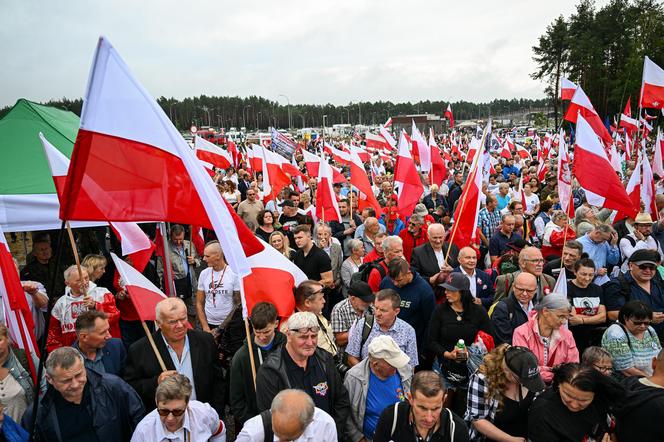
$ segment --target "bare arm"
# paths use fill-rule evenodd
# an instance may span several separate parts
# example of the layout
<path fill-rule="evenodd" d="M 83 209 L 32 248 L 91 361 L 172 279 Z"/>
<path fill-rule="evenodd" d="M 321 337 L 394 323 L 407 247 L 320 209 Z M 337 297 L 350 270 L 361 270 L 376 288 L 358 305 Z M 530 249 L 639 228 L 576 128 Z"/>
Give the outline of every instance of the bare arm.
<path fill-rule="evenodd" d="M 200 290 L 196 291 L 196 310 L 199 322 L 201 323 L 201 327 L 203 331 L 210 332 L 210 330 L 205 314 L 204 310 L 205 300 L 205 292 Z"/>

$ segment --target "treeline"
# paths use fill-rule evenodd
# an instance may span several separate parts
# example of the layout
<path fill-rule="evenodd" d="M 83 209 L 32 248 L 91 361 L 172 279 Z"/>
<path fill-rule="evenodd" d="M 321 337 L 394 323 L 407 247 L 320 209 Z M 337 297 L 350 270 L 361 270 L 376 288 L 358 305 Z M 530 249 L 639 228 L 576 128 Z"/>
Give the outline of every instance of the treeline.
<path fill-rule="evenodd" d="M 533 78 L 543 80 L 546 85 L 545 91 L 557 114 L 560 110 L 560 78 L 564 76 L 579 84 L 589 97 L 598 113 L 603 116 L 612 116 L 622 111 L 627 100 L 631 96 L 633 113 L 636 112 L 641 84 L 644 55 L 648 56 L 660 66 L 664 66 L 664 8 L 660 0 L 613 0 L 598 10 L 592 0 L 582 0 L 577 6 L 576 11 L 568 18 L 561 16 L 549 25 L 533 50 L 537 69 L 532 74 Z"/>
<path fill-rule="evenodd" d="M 394 103 L 387 101 L 350 103 L 346 105 L 325 105 L 293 104 L 289 107 L 286 100 L 282 97 L 277 101 L 255 96 L 245 97 L 219 97 L 202 95 L 181 100 L 173 98 L 160 97 L 157 101 L 179 129 L 188 129 L 193 123 L 198 126 L 209 125 L 228 128 L 233 127 L 241 127 L 266 129 L 270 126 L 284 128 L 321 127 L 325 116 L 325 124 L 329 126 L 336 124 L 383 124 L 390 116 L 425 113 L 443 115 L 448 103 L 440 101 L 422 101 L 415 103 Z M 532 109 L 546 107 L 549 99 L 498 99 L 485 103 L 474 103 L 463 101 L 451 103 L 455 118 L 459 120 L 484 118 L 512 113 L 524 113 Z M 52 100 L 44 104 L 68 110 L 80 116 L 82 105 L 82 99 L 72 100 L 64 98 L 58 100 Z M 11 108 L 0 109 L 0 118 Z"/>

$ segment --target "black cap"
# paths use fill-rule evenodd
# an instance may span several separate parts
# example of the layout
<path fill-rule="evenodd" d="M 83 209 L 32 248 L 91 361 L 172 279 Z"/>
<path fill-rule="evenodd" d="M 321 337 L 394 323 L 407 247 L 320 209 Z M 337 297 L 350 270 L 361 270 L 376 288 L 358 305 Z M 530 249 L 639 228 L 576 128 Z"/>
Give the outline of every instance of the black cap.
<path fill-rule="evenodd" d="M 352 281 L 348 291 L 349 295 L 354 296 L 360 299 L 365 302 L 371 303 L 375 301 L 375 296 L 370 287 L 369 284 L 363 281 Z"/>
<path fill-rule="evenodd" d="M 525 347 L 517 346 L 512 346 L 505 351 L 505 362 L 510 371 L 518 378 L 519 383 L 525 387 L 530 391 L 539 392 L 545 390 L 545 385 L 540 374 L 538 360 L 531 350 Z"/>
<path fill-rule="evenodd" d="M 629 262 L 637 265 L 646 264 L 651 264 L 657 266 L 661 258 L 659 253 L 657 250 L 647 249 L 639 249 L 641 250 L 634 251 L 630 257 Z"/>
<path fill-rule="evenodd" d="M 285 200 L 278 206 L 283 207 L 295 207 L 295 206 L 294 202 L 289 199 Z"/>
<path fill-rule="evenodd" d="M 459 272 L 450 273 L 442 287 L 453 291 L 470 290 L 470 284 L 469 280 L 466 276 Z"/>

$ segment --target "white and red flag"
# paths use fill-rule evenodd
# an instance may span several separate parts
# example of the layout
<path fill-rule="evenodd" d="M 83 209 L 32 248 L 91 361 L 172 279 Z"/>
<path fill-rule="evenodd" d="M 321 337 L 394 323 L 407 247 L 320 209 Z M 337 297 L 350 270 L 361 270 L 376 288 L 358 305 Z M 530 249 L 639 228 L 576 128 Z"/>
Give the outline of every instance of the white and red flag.
<path fill-rule="evenodd" d="M 121 259 L 112 252 L 111 257 L 120 276 L 120 285 L 129 293 L 129 297 L 141 321 L 154 321 L 156 312 L 155 309 L 157 303 L 167 298 L 166 295 L 149 280 L 131 265 Z"/>
<path fill-rule="evenodd" d="M 350 165 L 350 156 L 348 152 L 344 150 L 335 147 L 327 143 L 324 143 L 324 151 L 330 155 L 331 155 L 334 160 L 341 164 L 346 165 Z"/>
<path fill-rule="evenodd" d="M 642 178 L 641 174 L 642 160 L 640 157 L 635 168 L 631 175 L 626 187 L 626 192 L 631 202 L 634 209 L 639 213 L 641 206 L 641 188 Z M 618 211 L 614 219 L 618 221 L 632 215 L 630 215 L 623 211 Z"/>
<path fill-rule="evenodd" d="M 561 81 L 561 100 L 571 100 L 578 86 L 573 82 L 562 76 Z"/>
<path fill-rule="evenodd" d="M 284 187 L 288 186 L 291 182 L 290 177 L 286 174 L 282 168 L 281 156 L 262 146 L 253 145 L 255 157 L 260 157 L 262 165 L 263 179 L 263 185 L 264 201 L 266 202 L 276 198 Z"/>
<path fill-rule="evenodd" d="M 382 138 L 387 142 L 386 148 L 383 150 L 386 152 L 391 152 L 395 150 L 397 145 L 396 141 L 388 129 L 384 127 L 380 127 L 382 128 L 379 128 L 379 133 Z"/>
<path fill-rule="evenodd" d="M 524 146 L 517 143 L 515 143 L 517 156 L 518 155 L 522 160 L 528 160 L 528 159 L 532 160 L 532 157 L 530 153 Z"/>
<path fill-rule="evenodd" d="M 430 179 L 430 184 L 435 184 L 440 186 L 447 176 L 447 169 L 445 163 L 442 158 L 440 150 L 437 144 L 436 145 L 433 129 L 430 126 L 429 141 L 431 164 L 431 170 L 429 175 Z"/>
<path fill-rule="evenodd" d="M 661 128 L 658 128 L 657 138 L 654 147 L 653 163 L 652 166 L 653 173 L 657 174 L 660 178 L 664 178 L 664 136 L 662 133 Z"/>
<path fill-rule="evenodd" d="M 212 143 L 197 135 L 194 138 L 194 144 L 196 156 L 202 161 L 209 163 L 216 167 L 223 169 L 229 168 L 234 162 L 231 154 L 227 151 Z"/>
<path fill-rule="evenodd" d="M 632 134 L 638 130 L 638 123 L 636 119 L 631 117 L 631 97 L 629 97 L 624 110 L 620 117 L 619 127 L 625 128 L 626 132 Z"/>
<path fill-rule="evenodd" d="M 408 148 L 408 143 L 404 132 L 402 130 L 398 146 L 398 152 L 395 166 L 394 179 L 395 185 L 398 189 L 398 207 L 399 213 L 403 216 L 410 216 L 423 193 L 424 188 L 412 157 Z"/>
<path fill-rule="evenodd" d="M 380 213 L 382 209 L 375 196 L 367 175 L 363 164 L 358 154 L 356 146 L 350 146 L 350 177 L 352 186 L 354 186 L 360 191 L 359 196 L 358 207 L 361 211 L 365 206 L 370 206 L 375 209 L 376 213 Z"/>
<path fill-rule="evenodd" d="M 616 145 L 617 144 L 613 143 L 610 148 L 609 153 L 609 160 L 614 171 L 620 173 L 622 176 L 621 163 L 621 159 L 620 155 L 617 150 Z"/>
<path fill-rule="evenodd" d="M 572 199 L 572 184 L 571 163 L 565 139 L 564 131 L 560 129 L 558 160 L 558 174 L 557 178 L 558 184 L 558 191 L 561 207 L 566 214 L 570 217 L 574 216 L 574 205 Z"/>
<path fill-rule="evenodd" d="M 593 193 L 602 207 L 617 210 L 621 210 L 633 218 L 637 212 L 634 208 L 620 180 L 614 171 L 606 155 L 604 148 L 593 129 L 583 116 L 579 114 L 576 120 L 576 134 L 573 171 L 578 182 L 585 190 Z"/>
<path fill-rule="evenodd" d="M 412 120 L 412 126 L 411 130 L 414 155 L 417 151 L 417 156 L 419 159 L 420 171 L 424 173 L 428 173 L 431 169 L 431 150 L 428 144 L 415 124 L 414 120 Z"/>
<path fill-rule="evenodd" d="M 341 217 L 336 196 L 333 189 L 332 174 L 332 170 L 326 159 L 323 158 L 320 163 L 316 192 L 316 216 L 325 222 L 334 221 L 341 221 Z"/>
<path fill-rule="evenodd" d="M 643 161 L 643 166 L 641 188 L 641 199 L 644 204 L 644 212 L 651 214 L 653 219 L 658 219 L 658 212 L 656 206 L 656 193 L 653 172 L 644 149 L 642 155 L 639 156 Z"/>
<path fill-rule="evenodd" d="M 444 113 L 444 117 L 448 119 L 449 121 L 450 128 L 454 128 L 455 124 L 455 119 L 454 121 L 453 113 L 451 108 L 451 104 L 448 104 L 447 108 Z"/>
<path fill-rule="evenodd" d="M 388 151 L 392 149 L 390 145 L 383 136 L 377 135 L 367 132 L 365 136 L 365 141 L 367 149 L 373 149 L 383 151 Z"/>
<path fill-rule="evenodd" d="M 393 123 L 392 119 L 393 118 L 389 117 L 385 124 L 382 126 L 385 128 L 389 128 Z"/>
<path fill-rule="evenodd" d="M 321 159 L 318 155 L 311 153 L 306 150 L 302 150 L 303 159 L 304 159 L 307 172 L 310 178 L 317 178 L 319 174 L 319 170 Z M 346 179 L 336 168 L 332 168 L 333 174 L 333 183 L 345 183 Z"/>
<path fill-rule="evenodd" d="M 594 131 L 602 140 L 606 146 L 609 146 L 613 141 L 606 127 L 597 113 L 589 99 L 581 87 L 578 86 L 573 97 L 572 98 L 564 119 L 573 123 L 577 123 L 577 116 L 581 115 Z"/>
<path fill-rule="evenodd" d="M 109 42 L 102 37 L 98 42 L 83 105 L 80 127 L 74 148 L 61 206 L 60 217 L 64 220 L 151 221 L 157 220 L 210 227 L 216 232 L 228 263 L 242 277 L 251 272 L 246 256 L 260 251 L 263 246 L 255 242 L 242 243 L 242 247 L 238 247 L 238 224 L 244 226 L 243 222 L 231 214 L 232 210 L 222 198 L 211 178 L 205 171 L 189 146 L 169 120 L 162 109 L 137 80 Z M 91 196 L 90 200 L 81 199 L 82 190 Z"/>
<path fill-rule="evenodd" d="M 38 385 L 37 378 L 37 371 L 32 358 L 39 359 L 39 353 L 34 333 L 35 327 L 31 310 L 16 267 L 3 231 L 0 228 L 0 294 L 4 315 L 3 320 L 8 329 L 11 340 L 17 347 L 23 349 L 26 354 L 34 385 Z"/>
<path fill-rule="evenodd" d="M 649 57 L 645 56 L 644 63 L 641 92 L 640 101 L 640 106 L 643 108 L 651 108 L 664 109 L 664 70 L 652 61 Z"/>

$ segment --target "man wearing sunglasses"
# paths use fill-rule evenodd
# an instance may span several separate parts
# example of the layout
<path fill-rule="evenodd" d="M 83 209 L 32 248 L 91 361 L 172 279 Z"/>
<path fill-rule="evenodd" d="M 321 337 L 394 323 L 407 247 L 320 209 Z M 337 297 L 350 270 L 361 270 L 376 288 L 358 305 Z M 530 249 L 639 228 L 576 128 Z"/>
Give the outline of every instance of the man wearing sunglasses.
<path fill-rule="evenodd" d="M 655 250 L 643 249 L 633 252 L 629 259 L 629 271 L 614 278 L 604 286 L 604 291 L 608 318 L 613 321 L 617 320 L 620 309 L 630 300 L 640 300 L 649 306 L 653 311 L 652 325 L 661 340 L 664 336 L 664 282 L 658 272 L 657 267 L 661 260 L 659 252 Z"/>
<path fill-rule="evenodd" d="M 316 315 L 311 312 L 296 312 L 287 321 L 287 342 L 272 352 L 263 363 L 257 373 L 256 388 L 258 410 L 268 410 L 275 396 L 282 390 L 293 388 L 305 391 L 312 399 L 316 407 L 330 414 L 335 421 L 340 440 L 345 440 L 347 421 L 350 415 L 350 405 L 348 393 L 336 368 L 332 355 L 317 347 L 320 328 Z"/>

